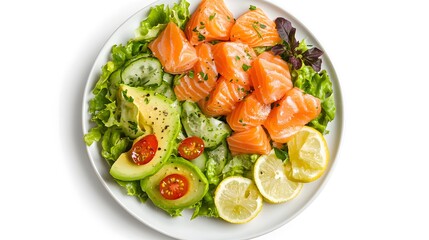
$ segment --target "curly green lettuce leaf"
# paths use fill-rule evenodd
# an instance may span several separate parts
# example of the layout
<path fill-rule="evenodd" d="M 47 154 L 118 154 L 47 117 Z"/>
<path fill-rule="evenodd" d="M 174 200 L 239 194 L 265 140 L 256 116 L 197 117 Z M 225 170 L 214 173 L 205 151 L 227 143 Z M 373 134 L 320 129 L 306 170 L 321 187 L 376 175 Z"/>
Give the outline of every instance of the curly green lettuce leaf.
<path fill-rule="evenodd" d="M 206 153 L 207 151 L 208 159 L 206 163 L 206 167 L 205 174 L 208 180 L 209 184 L 217 185 L 219 184 L 222 173 L 222 171 L 226 163 L 229 158 L 230 152 L 227 145 L 226 140 L 223 140 L 221 144 L 214 149 L 210 150 L 205 150 Z"/>
<path fill-rule="evenodd" d="M 183 30 L 187 21 L 190 19 L 189 4 L 186 0 L 181 0 L 180 2 L 173 5 L 173 7 L 167 6 L 163 4 L 155 6 L 151 8 L 147 18 L 141 22 L 139 27 L 135 31 L 135 40 L 142 41 L 150 41 L 157 37 L 158 34 L 164 29 L 167 24 L 171 21 L 175 23 Z"/>
<path fill-rule="evenodd" d="M 189 9 L 190 3 L 185 0 L 181 0 L 178 4 L 174 4 L 172 8 L 170 9 L 169 14 L 170 21 L 172 21 L 178 25 L 183 31 L 187 22 L 190 18 L 190 14 Z"/>
<path fill-rule="evenodd" d="M 169 209 L 159 208 L 163 210 L 167 213 L 172 217 L 177 217 L 182 216 L 182 213 L 184 209 L 183 208 L 173 209 Z"/>
<path fill-rule="evenodd" d="M 308 125 L 315 128 L 323 134 L 327 134 L 328 132 L 326 129 L 329 122 L 335 118 L 335 114 L 336 110 L 332 83 L 325 69 L 319 73 L 314 70 L 312 66 L 303 65 L 300 69 L 292 71 L 292 75 L 293 81 L 295 86 L 301 89 L 305 92 L 314 96 L 321 100 L 321 112 L 317 118 L 311 121 Z"/>
<path fill-rule="evenodd" d="M 112 128 L 107 128 L 101 140 L 101 145 L 102 147 L 101 154 L 111 165 L 118 158 L 120 154 L 127 151 L 131 146 L 132 144 L 132 140 L 124 134 L 121 128 L 117 127 L 110 127 Z"/>
<path fill-rule="evenodd" d="M 120 186 L 125 188 L 127 192 L 127 195 L 136 197 L 143 203 L 147 201 L 148 197 L 148 195 L 141 189 L 140 185 L 140 181 L 123 181 L 116 179 L 115 180 Z"/>
<path fill-rule="evenodd" d="M 257 159 L 258 159 L 259 155 L 255 154 L 250 155 L 248 154 L 243 154 L 235 156 L 225 165 L 225 166 L 222 171 L 222 177 L 223 179 L 230 176 L 241 176 L 250 178 L 254 178 L 251 176 L 253 175 L 252 170 L 253 166 Z"/>
<path fill-rule="evenodd" d="M 87 146 L 88 144 L 88 146 L 92 145 L 93 142 L 97 142 L 101 140 L 103 130 L 101 129 L 104 127 L 100 126 L 97 126 L 99 127 L 95 127 L 89 130 L 87 134 L 84 135 L 84 140 Z"/>
<path fill-rule="evenodd" d="M 191 219 L 195 219 L 195 218 L 200 216 L 217 218 L 219 217 L 217 209 L 214 202 L 214 192 L 217 186 L 213 185 L 212 184 L 213 187 L 206 194 L 201 201 L 200 201 L 193 206 L 194 210 L 193 214 L 191 218 Z"/>
<path fill-rule="evenodd" d="M 218 163 L 215 159 L 211 158 L 210 157 L 206 163 L 206 167 L 205 174 L 210 185 L 211 184 L 218 185 L 220 181 L 220 175 L 217 170 L 218 168 Z"/>
<path fill-rule="evenodd" d="M 126 62 L 130 62 L 129 61 L 140 57 L 139 54 L 148 52 L 148 48 L 147 47 L 148 43 L 144 42 L 134 41 L 130 40 L 132 41 L 128 41 L 128 42 L 125 46 L 121 44 L 119 45 L 114 45 L 112 48 L 112 58 L 114 63 L 119 66 L 123 66 Z"/>

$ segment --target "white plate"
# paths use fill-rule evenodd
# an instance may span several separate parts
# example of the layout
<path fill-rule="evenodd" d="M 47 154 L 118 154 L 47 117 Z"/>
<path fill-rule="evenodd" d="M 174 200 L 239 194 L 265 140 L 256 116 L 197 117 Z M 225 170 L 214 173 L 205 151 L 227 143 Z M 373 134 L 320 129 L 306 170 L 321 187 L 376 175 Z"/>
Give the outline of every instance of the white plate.
<path fill-rule="evenodd" d="M 115 200 L 127 211 L 141 222 L 161 233 L 179 239 L 249 239 L 265 234 L 276 229 L 290 221 L 312 202 L 321 190 L 329 176 L 335 162 L 341 139 L 343 122 L 342 100 L 340 88 L 336 73 L 326 53 L 322 57 L 323 63 L 322 68 L 327 70 L 333 83 L 337 111 L 335 120 L 328 125 L 330 132 L 327 139 L 331 155 L 330 165 L 322 178 L 312 183 L 306 184 L 299 196 L 290 202 L 278 205 L 264 204 L 263 208 L 259 215 L 249 223 L 241 225 L 230 224 L 221 220 L 201 217 L 190 221 L 192 211 L 185 211 L 182 217 L 172 218 L 156 207 L 148 200 L 146 204 L 142 204 L 133 197 L 127 196 L 123 188 L 117 185 L 109 174 L 109 168 L 106 162 L 100 155 L 100 145 L 94 144 L 87 148 L 90 160 L 96 172 L 102 183 Z M 134 30 L 138 27 L 141 20 L 145 18 L 151 6 L 161 4 L 172 4 L 176 0 L 161 0 L 144 8 L 132 16 L 117 29 L 105 44 L 96 59 L 88 78 L 83 99 L 83 130 L 86 134 L 91 127 L 90 116 L 88 112 L 88 102 L 93 96 L 91 92 L 101 72 L 101 67 L 108 61 L 111 47 L 115 44 L 125 44 L 129 39 L 134 37 Z M 250 5 L 254 5 L 262 9 L 272 19 L 281 16 L 291 21 L 293 26 L 297 28 L 297 40 L 305 38 L 308 44 L 312 44 L 323 50 L 323 48 L 306 27 L 290 14 L 274 4 L 260 0 L 224 0 L 228 7 L 233 13 L 235 18 L 247 11 Z M 194 11 L 200 0 L 188 0 L 191 4 L 190 11 Z"/>

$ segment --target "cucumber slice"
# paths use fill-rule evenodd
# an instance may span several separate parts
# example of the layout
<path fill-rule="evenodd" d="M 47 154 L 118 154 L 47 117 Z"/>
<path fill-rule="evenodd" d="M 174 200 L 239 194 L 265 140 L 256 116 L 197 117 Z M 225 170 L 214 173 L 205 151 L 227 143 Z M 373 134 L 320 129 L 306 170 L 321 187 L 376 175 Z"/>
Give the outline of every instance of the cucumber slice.
<path fill-rule="evenodd" d="M 110 82 L 109 91 L 111 97 L 114 96 L 116 96 L 119 86 L 120 85 L 122 81 L 121 76 L 121 69 L 118 69 L 111 74 L 109 78 Z"/>
<path fill-rule="evenodd" d="M 225 138 L 231 134 L 231 130 L 229 126 L 224 122 L 212 117 L 208 117 L 203 114 L 197 104 L 189 101 L 184 101 L 182 105 L 182 111 L 181 118 L 183 126 L 188 136 L 197 136 L 204 140 L 205 148 L 212 149 L 218 146 Z"/>
<path fill-rule="evenodd" d="M 121 77 L 123 83 L 129 86 L 136 87 L 149 86 L 154 85 L 158 86 L 161 84 L 163 77 L 163 73 L 162 66 L 158 59 L 151 57 L 143 57 L 129 63 L 122 71 Z"/>
<path fill-rule="evenodd" d="M 207 159 L 208 161 L 208 156 L 206 152 L 203 152 L 201 155 L 196 158 L 192 160 L 189 161 L 196 166 L 203 172 L 205 171 L 206 165 Z"/>

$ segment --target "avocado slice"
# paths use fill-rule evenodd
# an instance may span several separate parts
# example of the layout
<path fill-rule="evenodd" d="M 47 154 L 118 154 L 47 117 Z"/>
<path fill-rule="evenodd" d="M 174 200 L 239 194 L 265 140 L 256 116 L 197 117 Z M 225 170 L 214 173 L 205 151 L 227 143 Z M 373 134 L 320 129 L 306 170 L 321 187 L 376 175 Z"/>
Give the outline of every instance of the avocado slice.
<path fill-rule="evenodd" d="M 171 157 L 167 163 L 153 175 L 141 180 L 141 189 L 147 193 L 149 197 L 155 205 L 171 214 L 174 210 L 188 208 L 201 200 L 207 192 L 209 187 L 208 180 L 199 168 L 190 162 L 180 157 Z M 187 193 L 177 199 L 171 200 L 164 198 L 160 191 L 160 182 L 166 177 L 173 174 L 178 174 L 184 176 L 188 181 L 189 185 Z"/>
<path fill-rule="evenodd" d="M 135 139 L 134 143 L 142 137 L 154 133 L 158 141 L 158 149 L 153 159 L 145 165 L 136 165 L 132 160 L 129 152 L 122 153 L 112 166 L 109 173 L 116 179 L 126 181 L 130 181 L 139 180 L 155 173 L 169 157 L 175 145 L 174 139 L 176 139 L 180 129 L 180 110 L 178 104 L 152 91 L 139 88 L 132 87 L 125 85 L 120 85 L 118 91 L 118 101 L 120 106 L 127 106 L 123 112 L 130 108 L 135 110 L 130 112 L 130 116 L 125 123 L 136 121 L 130 125 L 138 128 L 136 134 L 140 132 L 141 136 Z M 133 129 L 128 125 L 123 128 Z"/>

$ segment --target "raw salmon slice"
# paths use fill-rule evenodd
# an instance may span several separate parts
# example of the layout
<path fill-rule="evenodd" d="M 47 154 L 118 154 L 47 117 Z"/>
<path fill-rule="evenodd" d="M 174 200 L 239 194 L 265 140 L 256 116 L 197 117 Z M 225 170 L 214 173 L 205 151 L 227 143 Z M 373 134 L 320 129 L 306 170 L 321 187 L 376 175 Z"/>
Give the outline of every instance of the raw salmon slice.
<path fill-rule="evenodd" d="M 228 9 L 223 0 L 203 0 L 200 4 L 196 10 L 192 15 L 186 26 L 185 31 L 186 35 L 188 39 L 192 45 L 197 45 L 203 42 L 211 41 L 216 40 L 229 40 L 230 34 L 231 29 L 235 21 L 233 15 L 229 9 Z"/>
<path fill-rule="evenodd" d="M 234 132 L 231 136 L 227 138 L 227 142 L 232 155 L 236 155 L 242 153 L 247 153 L 268 154 L 271 150 L 270 141 L 262 126 L 256 126 L 241 132 Z"/>
<path fill-rule="evenodd" d="M 228 115 L 226 119 L 231 128 L 235 131 L 243 131 L 249 129 L 249 128 L 258 126 L 264 123 L 270 112 L 271 106 L 267 104 L 261 103 L 256 97 L 254 92 L 246 97 L 243 101 L 239 102 L 234 110 Z"/>
<path fill-rule="evenodd" d="M 258 100 L 266 104 L 270 104 L 280 99 L 284 96 L 286 92 L 290 90 L 293 86 L 289 69 L 288 64 L 278 56 L 275 56 L 269 52 L 264 52 L 258 56 L 258 58 L 253 61 L 251 71 L 250 70 L 251 80 L 254 88 L 254 92 Z"/>
<path fill-rule="evenodd" d="M 172 74 L 180 74 L 185 72 L 191 69 L 198 60 L 195 48 L 192 46 L 186 38 L 184 33 L 174 22 L 169 22 L 163 31 L 159 34 L 157 38 L 152 41 L 148 46 L 156 58 L 158 58 L 164 68 L 165 71 Z"/>
<path fill-rule="evenodd" d="M 251 85 L 249 78 L 249 71 L 251 67 L 251 64 L 256 57 L 256 54 L 253 49 L 248 46 L 247 44 L 235 42 L 222 42 L 213 46 L 213 50 L 214 58 L 218 72 L 228 80 L 241 85 Z"/>
<path fill-rule="evenodd" d="M 203 43 L 195 47 L 197 52 L 198 60 L 190 72 L 189 72 L 180 79 L 177 85 L 174 86 L 174 91 L 177 97 L 177 99 L 181 101 L 186 100 L 190 100 L 196 102 L 205 97 L 213 90 L 216 85 L 218 75 L 215 64 L 213 60 L 213 54 L 211 49 L 211 45 L 207 43 Z"/>
<path fill-rule="evenodd" d="M 263 125 L 267 130 L 272 140 L 279 143 L 285 143 L 297 132 L 305 125 L 319 115 L 321 111 L 321 107 L 319 99 L 309 94 L 305 94 L 301 89 L 295 87 L 288 91 L 284 97 L 278 101 L 274 103 L 270 113 L 267 119 Z"/>
<path fill-rule="evenodd" d="M 258 9 L 248 11 L 239 17 L 236 21 L 234 25 L 231 30 L 231 41 L 240 41 L 247 44 L 251 47 L 264 46 L 273 46 L 282 41 L 276 29 L 276 26 L 273 20 L 271 20 L 260 8 L 256 8 Z"/>
<path fill-rule="evenodd" d="M 203 113 L 209 116 L 217 116 L 226 115 L 232 111 L 235 107 L 238 102 L 242 101 L 249 91 L 249 88 L 245 86 L 241 86 L 225 79 L 222 75 L 218 80 L 216 85 L 213 91 L 205 98 L 200 100 L 198 103 Z"/>

